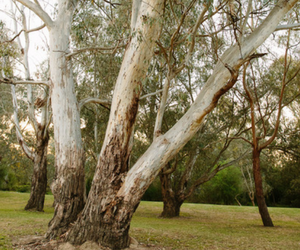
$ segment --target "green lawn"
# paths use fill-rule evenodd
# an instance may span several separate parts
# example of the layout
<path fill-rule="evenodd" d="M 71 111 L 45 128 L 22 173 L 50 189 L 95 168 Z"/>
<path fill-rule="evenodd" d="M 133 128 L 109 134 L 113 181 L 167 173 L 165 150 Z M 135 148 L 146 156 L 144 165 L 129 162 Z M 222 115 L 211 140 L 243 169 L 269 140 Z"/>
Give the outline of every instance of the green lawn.
<path fill-rule="evenodd" d="M 256 249 L 286 249 L 290 250 L 295 249 L 300 249 L 300 209 L 286 208 L 270 208 L 270 213 L 275 225 L 275 228 L 264 228 L 261 223 L 257 208 L 251 207 L 225 206 L 194 204 L 183 204 L 181 217 L 172 219 L 162 219 L 158 217 L 162 209 L 162 203 L 158 202 L 141 202 L 141 203 L 133 219 L 131 229 L 131 235 L 141 243 L 164 247 L 167 249 Z M 0 192 L 0 249 L 12 249 L 11 244 L 11 239 L 24 235 L 43 235 L 47 228 L 47 224 L 52 217 L 53 209 L 51 206 L 53 201 L 53 196 L 46 196 L 45 212 L 41 213 L 24 211 L 23 209 L 30 194 L 10 192 Z"/>

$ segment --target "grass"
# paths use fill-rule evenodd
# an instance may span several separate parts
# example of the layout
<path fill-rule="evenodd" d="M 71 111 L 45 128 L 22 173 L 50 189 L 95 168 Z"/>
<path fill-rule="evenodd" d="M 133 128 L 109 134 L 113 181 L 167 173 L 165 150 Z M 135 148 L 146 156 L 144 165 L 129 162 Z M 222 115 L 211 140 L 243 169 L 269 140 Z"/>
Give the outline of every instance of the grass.
<path fill-rule="evenodd" d="M 163 219 L 158 217 L 162 210 L 162 203 L 158 202 L 141 202 L 139 207 L 134 216 L 132 221 L 130 234 L 140 242 L 145 244 L 159 246 L 169 249 L 266 249 L 274 250 L 279 249 L 300 249 L 300 209 L 290 208 L 269 208 L 269 210 L 275 226 L 274 228 L 267 228 L 263 227 L 258 213 L 258 209 L 254 207 L 222 206 L 216 205 L 190 204 L 183 204 L 181 217 L 170 219 Z M 41 213 L 24 211 L 24 207 L 29 196 L 29 194 L 11 192 L 0 192 L 0 249 L 12 249 L 11 240 L 19 236 L 36 234 L 41 235 L 45 233 L 49 221 L 52 217 L 53 211 L 52 204 L 53 200 L 53 196 L 46 196 L 45 212 Z"/>

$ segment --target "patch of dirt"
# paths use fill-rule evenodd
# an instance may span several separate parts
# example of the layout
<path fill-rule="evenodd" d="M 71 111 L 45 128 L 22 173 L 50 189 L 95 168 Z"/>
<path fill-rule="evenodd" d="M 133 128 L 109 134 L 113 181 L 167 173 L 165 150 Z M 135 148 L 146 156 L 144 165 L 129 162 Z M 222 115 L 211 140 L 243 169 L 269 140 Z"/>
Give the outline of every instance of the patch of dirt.
<path fill-rule="evenodd" d="M 34 236 L 30 235 L 30 236 L 19 237 L 12 240 L 13 249 L 20 250 L 110 250 L 110 248 L 105 247 L 101 246 L 94 242 L 86 242 L 80 246 L 74 246 L 69 243 L 67 243 L 62 240 L 53 240 L 49 241 L 42 236 Z M 135 239 L 131 238 L 131 243 L 130 247 L 124 250 L 132 250 L 130 249 L 137 250 L 167 250 L 171 248 L 158 247 L 153 245 L 149 245 L 139 244 Z"/>

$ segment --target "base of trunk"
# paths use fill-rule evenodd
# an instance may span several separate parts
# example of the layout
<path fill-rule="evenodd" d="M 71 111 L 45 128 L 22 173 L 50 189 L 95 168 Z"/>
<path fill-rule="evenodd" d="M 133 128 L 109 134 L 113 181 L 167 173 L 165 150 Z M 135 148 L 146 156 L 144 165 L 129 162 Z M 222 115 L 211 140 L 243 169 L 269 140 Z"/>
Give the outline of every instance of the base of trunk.
<path fill-rule="evenodd" d="M 160 217 L 167 218 L 179 217 L 180 215 L 180 210 L 182 203 L 170 200 L 167 200 L 162 203 L 164 203 L 163 210 L 160 216 Z"/>
<path fill-rule="evenodd" d="M 257 203 L 261 217 L 264 226 L 270 227 L 274 226 L 271 218 L 265 201 L 263 189 L 261 172 L 260 165 L 260 151 L 253 149 L 253 174 L 255 183 L 256 197 Z"/>
<path fill-rule="evenodd" d="M 80 245 L 87 241 L 92 241 L 97 243 L 104 247 L 108 247 L 115 250 L 127 248 L 129 247 L 131 240 L 129 234 L 130 224 L 133 213 L 135 209 L 122 206 L 119 204 L 115 206 L 108 206 L 106 210 L 99 213 L 98 209 L 88 204 L 80 216 L 75 224 L 67 234 L 67 241 L 74 245 Z M 95 212 L 99 215 L 93 218 L 88 214 L 94 214 Z"/>
<path fill-rule="evenodd" d="M 65 179 L 58 179 L 53 183 L 52 187 L 52 191 L 54 195 L 55 200 L 54 202 L 55 206 L 55 210 L 54 215 L 48 226 L 48 230 L 45 236 L 48 239 L 53 239 L 60 236 L 66 232 L 69 228 L 71 223 L 75 222 L 79 214 L 84 207 L 85 203 L 85 187 L 84 174 L 83 163 L 82 168 L 77 172 L 71 168 L 68 174 L 65 171 L 64 175 Z"/>
<path fill-rule="evenodd" d="M 44 192 L 37 194 L 34 192 L 31 193 L 30 198 L 26 206 L 25 205 L 25 210 L 31 210 L 41 212 L 43 212 L 45 195 L 46 191 L 45 193 L 46 189 Z"/>
<path fill-rule="evenodd" d="M 47 187 L 47 150 L 49 137 L 48 132 L 44 135 L 45 128 L 40 126 L 37 135 L 37 149 L 35 153 L 34 160 L 34 164 L 33 173 L 31 181 L 31 190 L 30 197 L 26 206 L 25 205 L 25 210 L 30 210 L 43 211 L 44 205 L 45 196 Z"/>
<path fill-rule="evenodd" d="M 45 166 L 45 169 L 40 169 L 40 171 L 36 173 L 34 173 L 32 180 L 30 197 L 25 208 L 25 210 L 33 210 L 43 212 L 45 196 L 46 192 L 47 184 L 47 170 Z"/>

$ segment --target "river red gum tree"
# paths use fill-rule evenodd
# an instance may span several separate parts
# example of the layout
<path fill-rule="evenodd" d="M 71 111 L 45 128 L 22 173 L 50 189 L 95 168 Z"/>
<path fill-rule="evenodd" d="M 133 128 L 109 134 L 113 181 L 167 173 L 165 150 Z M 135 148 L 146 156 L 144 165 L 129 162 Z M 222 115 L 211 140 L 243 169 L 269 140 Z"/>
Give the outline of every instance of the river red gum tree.
<path fill-rule="evenodd" d="M 239 38 L 239 43 L 229 48 L 218 61 L 212 73 L 193 104 L 183 117 L 166 133 L 156 137 L 151 145 L 129 171 L 128 163 L 131 147 L 130 141 L 136 116 L 143 81 L 150 63 L 155 42 L 159 35 L 165 0 L 134 0 L 131 25 L 133 35 L 125 53 L 112 100 L 111 111 L 106 133 L 89 196 L 85 207 L 74 225 L 66 236 L 71 243 L 80 244 L 88 240 L 94 241 L 115 249 L 128 247 L 130 239 L 128 233 L 132 216 L 140 201 L 143 194 L 160 171 L 194 135 L 198 130 L 204 118 L 217 104 L 219 98 L 232 87 L 237 79 L 239 68 L 246 62 L 255 57 L 254 52 L 276 28 L 281 19 L 296 4 L 298 0 L 280 0 L 258 28 L 246 37 Z M 68 225 L 76 216 L 83 204 L 83 155 L 80 137 L 80 124 L 72 77 L 71 61 L 66 60 L 66 51 L 68 51 L 68 38 L 72 17 L 77 1 L 65 0 L 59 1 L 57 18 L 54 22 L 39 6 L 38 1 L 17 0 L 33 10 L 44 20 L 50 31 L 50 40 L 51 94 L 56 146 L 56 158 L 57 177 L 53 190 L 57 204 L 54 217 L 49 228 L 48 236 L 53 237 L 65 231 Z"/>
<path fill-rule="evenodd" d="M 78 2 L 77 0 L 62 0 L 58 1 L 58 12 L 55 20 L 52 20 L 50 16 L 44 11 L 38 1 L 33 2 L 29 0 L 19 0 L 17 1 L 31 10 L 43 20 L 49 31 L 50 45 L 50 78 L 49 83 L 54 129 L 55 151 L 55 179 L 51 186 L 52 191 L 55 199 L 55 211 L 54 216 L 50 222 L 48 231 L 46 235 L 49 238 L 54 238 L 65 232 L 70 224 L 76 220 L 78 214 L 84 206 L 85 198 L 84 165 L 84 151 L 82 146 L 80 126 L 79 107 L 76 98 L 73 77 L 73 71 L 71 61 L 66 56 L 69 51 L 69 40 L 73 14 Z"/>
<path fill-rule="evenodd" d="M 246 62 L 255 57 L 254 52 L 267 38 L 275 29 L 280 21 L 297 1 L 279 1 L 262 24 L 240 43 L 233 46 L 227 50 L 219 60 L 211 76 L 202 89 L 194 103 L 184 116 L 166 133 L 155 138 L 151 145 L 128 172 L 128 158 L 130 151 L 129 139 L 131 135 L 137 110 L 141 85 L 140 81 L 144 78 L 148 65 L 146 60 L 150 60 L 153 43 L 157 36 L 151 32 L 155 25 L 156 15 L 160 15 L 163 1 L 148 1 L 141 2 L 136 25 L 137 34 L 142 34 L 140 41 L 133 37 L 126 51 L 116 85 L 111 108 L 111 112 L 105 138 L 89 196 L 85 207 L 74 226 L 67 234 L 67 240 L 75 244 L 80 244 L 88 240 L 97 242 L 116 250 L 129 246 L 129 227 L 132 216 L 140 201 L 142 196 L 161 169 L 194 135 L 198 130 L 204 118 L 217 104 L 219 98 L 232 87 L 237 79 L 239 68 Z M 147 25 L 147 19 L 152 21 L 150 26 Z"/>
<path fill-rule="evenodd" d="M 28 56 L 29 46 L 30 42 L 29 37 L 29 33 L 44 28 L 42 26 L 29 30 L 27 27 L 27 19 L 24 12 L 25 6 L 18 6 L 16 2 L 15 4 L 17 11 L 14 10 L 13 5 L 11 7 L 11 14 L 14 18 L 15 33 L 17 34 L 15 37 L 21 53 L 22 60 L 22 64 L 24 68 L 25 81 L 15 81 L 12 79 L 7 79 L 6 83 L 11 84 L 11 89 L 14 111 L 14 121 L 16 128 L 16 133 L 18 141 L 24 153 L 34 164 L 31 182 L 31 188 L 30 197 L 25 207 L 25 210 L 30 210 L 43 211 L 45 195 L 47 186 L 47 150 L 49 138 L 48 126 L 50 119 L 48 115 L 49 113 L 48 96 L 44 93 L 43 101 L 39 98 L 40 102 L 36 106 L 33 100 L 34 98 L 34 92 L 32 88 L 32 84 L 38 84 L 38 83 L 31 81 Z M 23 84 L 27 85 L 26 96 L 27 94 L 27 109 L 28 119 L 34 132 L 35 142 L 33 146 L 29 147 L 23 135 L 18 117 L 18 105 L 15 87 L 18 84 Z M 20 32 L 18 32 L 17 13 L 20 13 L 21 27 L 24 32 L 24 44 L 23 46 L 20 37 Z M 35 115 L 35 107 L 40 109 L 40 121 L 39 123 Z M 44 83 L 44 87 L 47 88 L 47 84 Z"/>
<path fill-rule="evenodd" d="M 290 80 L 287 79 L 288 67 L 289 69 L 288 62 L 289 39 L 290 31 L 287 40 L 286 50 L 284 60 L 284 68 L 281 85 L 281 90 L 279 94 L 278 107 L 277 115 L 273 130 L 270 137 L 267 137 L 267 130 L 265 118 L 261 114 L 259 101 L 257 98 L 256 87 L 251 91 L 247 83 L 246 78 L 246 67 L 244 68 L 243 81 L 243 86 L 247 96 L 247 101 L 249 102 L 251 110 L 251 125 L 252 141 L 244 140 L 248 142 L 252 146 L 252 150 L 253 164 L 252 164 L 256 198 L 257 203 L 263 224 L 264 226 L 273 227 L 274 225 L 268 210 L 265 199 L 264 194 L 262 176 L 261 171 L 260 156 L 261 152 L 266 148 L 273 142 L 276 137 L 279 127 L 281 114 L 283 106 L 284 91 L 287 85 L 299 72 L 299 69 L 293 74 Z M 261 130 L 264 131 L 260 133 L 258 127 L 258 120 L 255 114 L 256 110 L 255 106 L 259 107 L 258 108 L 259 118 L 261 121 L 263 129 Z M 253 76 L 252 78 L 255 86 L 255 77 Z"/>

